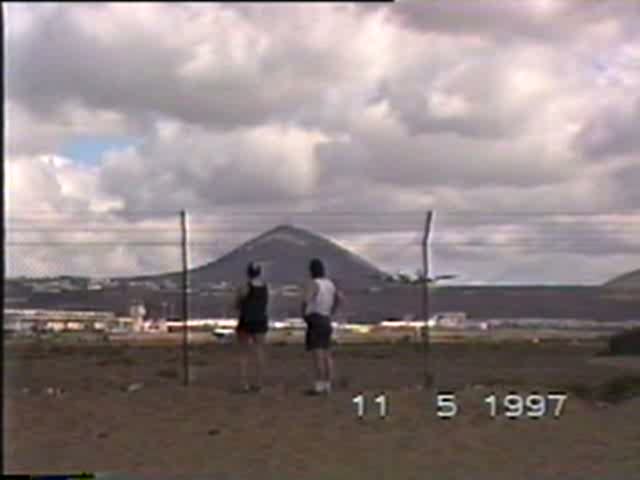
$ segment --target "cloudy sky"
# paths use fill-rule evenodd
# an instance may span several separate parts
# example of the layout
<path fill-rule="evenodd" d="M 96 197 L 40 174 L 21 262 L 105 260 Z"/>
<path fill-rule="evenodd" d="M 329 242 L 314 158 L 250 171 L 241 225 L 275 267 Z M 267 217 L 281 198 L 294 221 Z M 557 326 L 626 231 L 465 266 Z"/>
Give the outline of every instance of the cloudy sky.
<path fill-rule="evenodd" d="M 458 282 L 595 283 L 640 266 L 640 2 L 625 0 L 435 1 L 369 5 L 309 4 L 6 4 L 6 182 L 8 274 L 33 276 L 58 274 L 123 275 L 175 270 L 180 264 L 178 211 L 184 207 L 189 213 L 192 265 L 204 263 L 268 228 L 286 221 L 330 236 L 389 271 L 414 270 L 421 264 L 419 240 L 426 209 L 436 210 L 431 250 L 434 274 L 459 274 Z"/>

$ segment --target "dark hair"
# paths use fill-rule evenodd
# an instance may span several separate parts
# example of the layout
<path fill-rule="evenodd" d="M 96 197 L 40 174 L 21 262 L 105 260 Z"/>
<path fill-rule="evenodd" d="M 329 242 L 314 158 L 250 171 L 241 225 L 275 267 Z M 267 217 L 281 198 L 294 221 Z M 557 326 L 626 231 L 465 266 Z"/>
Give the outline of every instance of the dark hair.
<path fill-rule="evenodd" d="M 310 273 L 312 278 L 316 279 L 317 278 L 321 278 L 325 276 L 325 267 L 323 262 L 319 258 L 315 258 L 311 260 L 309 267 Z"/>
<path fill-rule="evenodd" d="M 253 279 L 257 277 L 261 274 L 261 268 L 259 264 L 252 262 L 250 262 L 247 267 L 247 274 L 250 279 Z"/>

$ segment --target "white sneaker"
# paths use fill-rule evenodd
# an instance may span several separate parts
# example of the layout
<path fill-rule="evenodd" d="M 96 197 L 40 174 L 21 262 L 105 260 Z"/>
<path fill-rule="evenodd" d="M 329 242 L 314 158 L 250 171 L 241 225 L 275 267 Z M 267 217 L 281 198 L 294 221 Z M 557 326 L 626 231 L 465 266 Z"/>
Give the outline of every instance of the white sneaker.
<path fill-rule="evenodd" d="M 332 388 L 330 382 L 316 381 L 311 389 L 307 390 L 306 393 L 308 395 L 318 395 L 327 394 L 331 393 Z"/>

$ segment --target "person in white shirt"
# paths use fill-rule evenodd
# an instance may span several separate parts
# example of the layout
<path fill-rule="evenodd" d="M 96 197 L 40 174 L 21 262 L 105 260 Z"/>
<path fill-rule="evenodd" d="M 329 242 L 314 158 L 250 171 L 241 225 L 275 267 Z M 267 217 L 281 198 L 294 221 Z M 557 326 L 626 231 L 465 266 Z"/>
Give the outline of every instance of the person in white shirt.
<path fill-rule="evenodd" d="M 316 378 L 313 389 L 307 392 L 311 394 L 323 394 L 330 393 L 334 370 L 333 358 L 330 352 L 332 331 L 331 317 L 343 302 L 343 295 L 337 289 L 334 283 L 326 277 L 325 266 L 321 260 L 314 258 L 310 263 L 309 267 L 311 278 L 306 287 L 302 307 L 303 317 L 307 325 L 306 340 L 305 339 L 306 348 L 312 355 Z"/>

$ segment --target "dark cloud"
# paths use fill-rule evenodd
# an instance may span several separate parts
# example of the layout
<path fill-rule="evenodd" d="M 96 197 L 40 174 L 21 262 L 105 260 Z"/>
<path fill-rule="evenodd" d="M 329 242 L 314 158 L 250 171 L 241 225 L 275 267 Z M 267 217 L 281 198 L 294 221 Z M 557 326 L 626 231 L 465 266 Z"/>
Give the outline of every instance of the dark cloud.
<path fill-rule="evenodd" d="M 620 155 L 634 155 L 640 158 L 640 137 L 638 133 L 638 125 L 640 121 L 640 95 L 634 99 L 630 99 L 631 108 L 619 106 L 598 112 L 598 116 L 591 118 L 583 127 L 575 139 L 576 149 L 589 158 L 598 159 Z"/>
<path fill-rule="evenodd" d="M 305 104 L 314 103 L 330 86 L 349 81 L 360 60 L 351 58 L 349 50 L 336 49 L 341 38 L 315 43 L 302 36 L 295 41 L 296 32 L 286 30 L 280 33 L 266 31 L 258 24 L 250 25 L 234 14 L 222 15 L 216 6 L 203 10 L 182 9 L 170 5 L 162 15 L 174 16 L 177 26 L 195 13 L 201 19 L 189 27 L 195 31 L 194 39 L 176 42 L 165 36 L 174 32 L 142 29 L 143 25 L 127 18 L 127 9 L 118 10 L 108 5 L 70 5 L 46 10 L 33 6 L 37 25 L 13 40 L 8 51 L 8 88 L 12 97 L 38 112 L 50 112 L 63 102 L 71 100 L 93 108 L 116 109 L 141 118 L 159 111 L 187 122 L 209 125 L 224 129 L 257 125 L 280 119 L 291 119 Z M 97 33 L 101 31 L 114 36 L 105 38 Z M 95 31 L 88 27 L 92 21 L 96 23 Z M 167 21 L 166 28 L 174 26 Z"/>
<path fill-rule="evenodd" d="M 198 127 L 186 126 L 169 122 L 149 137 L 149 142 L 139 148 L 108 155 L 100 172 L 100 185 L 106 192 L 123 197 L 127 206 L 133 210 L 167 210 L 176 205 L 182 205 L 188 208 L 217 208 L 234 205 L 270 204 L 274 202 L 287 202 L 291 204 L 314 190 L 312 148 L 315 134 L 301 130 L 275 127 L 264 127 L 225 134 Z"/>
<path fill-rule="evenodd" d="M 452 187 L 495 186 L 507 185 L 523 187 L 559 183 L 573 176 L 570 165 L 553 165 L 553 159 L 546 158 L 542 147 L 533 145 L 510 145 L 447 134 L 425 135 L 411 138 L 404 132 L 385 136 L 373 129 L 347 141 L 338 141 L 320 144 L 317 153 L 326 183 L 337 177 L 348 177 L 357 180 L 371 180 L 375 182 L 414 188 L 419 191 L 438 185 L 447 185 Z"/>
<path fill-rule="evenodd" d="M 628 164 L 617 169 L 613 176 L 616 189 L 618 204 L 625 210 L 636 210 L 640 209 L 640 155 L 637 155 L 635 160 Z"/>
<path fill-rule="evenodd" d="M 604 1 L 592 0 L 577 2 L 569 0 L 533 0 L 524 2 L 517 0 L 488 0 L 480 2 L 472 0 L 460 0 L 455 2 L 441 1 L 422 2 L 416 1 L 400 1 L 392 6 L 386 7 L 390 14 L 390 18 L 395 19 L 400 25 L 424 32 L 435 32 L 445 34 L 470 35 L 484 35 L 492 37 L 501 42 L 526 41 L 548 41 L 561 42 L 577 34 L 580 29 L 593 24 L 610 20 L 632 25 L 632 17 L 640 15 L 640 8 L 637 4 L 623 0 Z"/>
<path fill-rule="evenodd" d="M 535 213 L 566 211 L 625 211 L 640 204 L 636 125 L 640 119 L 637 98 L 640 4 L 626 1 L 464 1 L 400 2 L 393 5 L 340 5 L 152 4 L 12 5 L 8 7 L 7 66 L 11 178 L 8 202 L 13 210 L 42 209 L 58 221 L 84 223 L 89 213 L 130 233 L 151 222 L 165 235 L 174 231 L 177 210 L 187 208 L 191 214 L 198 262 L 219 254 L 278 223 L 293 223 L 339 239 L 385 268 L 414 270 L 421 260 L 416 244 L 426 208 L 436 208 L 435 268 L 438 273 L 462 273 L 464 281 L 524 279 L 602 281 L 638 263 L 638 247 L 631 226 L 617 233 L 591 219 L 578 226 L 540 225 L 551 217 Z M 40 270 L 64 260 L 76 270 L 124 271 L 128 268 L 160 271 L 178 258 L 144 248 L 128 251 L 114 248 L 96 255 L 22 249 L 14 259 L 32 259 Z M 71 160 L 64 166 L 45 166 L 36 155 L 57 152 L 72 137 L 125 134 L 141 140 L 140 146 L 108 152 L 93 170 Z M 96 214 L 115 204 L 117 215 Z"/>

